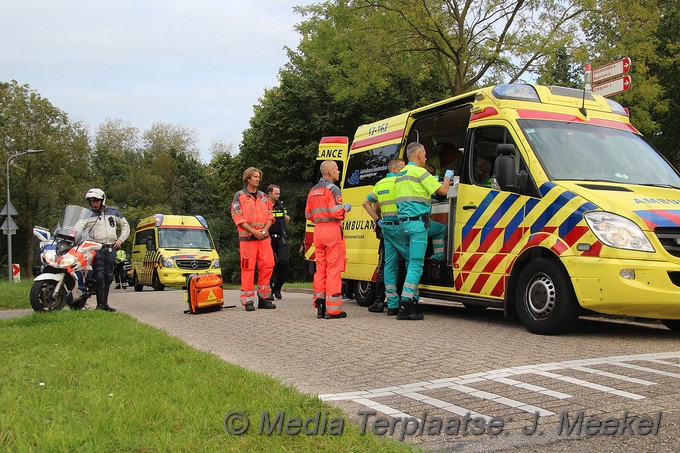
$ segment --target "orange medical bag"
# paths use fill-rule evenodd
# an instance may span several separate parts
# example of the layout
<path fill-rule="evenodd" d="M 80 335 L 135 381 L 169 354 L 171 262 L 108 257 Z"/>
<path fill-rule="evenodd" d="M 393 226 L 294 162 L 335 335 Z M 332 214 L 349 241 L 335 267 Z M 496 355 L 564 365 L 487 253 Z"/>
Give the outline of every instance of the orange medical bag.
<path fill-rule="evenodd" d="M 187 276 L 187 287 L 185 293 L 185 298 L 188 303 L 189 307 L 188 313 L 195 314 L 220 310 L 224 304 L 224 299 L 221 276 L 214 274 L 192 274 Z"/>

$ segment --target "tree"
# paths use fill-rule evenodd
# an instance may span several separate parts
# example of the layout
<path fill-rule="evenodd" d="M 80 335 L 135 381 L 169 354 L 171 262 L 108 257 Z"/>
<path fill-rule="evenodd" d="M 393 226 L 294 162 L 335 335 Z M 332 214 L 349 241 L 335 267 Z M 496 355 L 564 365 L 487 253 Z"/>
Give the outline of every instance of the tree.
<path fill-rule="evenodd" d="M 198 158 L 199 154 L 199 150 L 197 144 L 197 134 L 195 130 L 184 126 L 171 124 L 160 122 L 155 122 L 143 135 L 143 143 L 146 154 L 153 155 L 163 151 L 168 151 L 172 149 L 193 155 Z"/>
<path fill-rule="evenodd" d="M 561 47 L 556 50 L 554 55 L 549 58 L 540 76 L 537 80 L 537 84 L 548 85 L 556 85 L 577 88 L 583 88 L 583 81 L 581 69 L 577 65 L 572 56 L 565 47 Z"/>
<path fill-rule="evenodd" d="M 536 72 L 559 47 L 568 47 L 579 36 L 576 32 L 580 17 L 592 7 L 592 0 L 545 0 L 537 3 L 524 0 L 466 0 L 461 2 L 445 0 L 337 0 L 300 9 L 311 17 L 307 26 L 300 27 L 323 41 L 334 34 L 328 30 L 349 23 L 350 27 L 343 27 L 346 52 L 338 53 L 339 69 L 334 86 L 342 86 L 342 79 L 352 87 L 361 86 L 366 79 L 375 84 L 392 71 L 411 73 L 433 66 L 444 79 L 450 95 L 456 95 L 470 90 L 480 85 L 496 82 L 501 78 L 510 83 L 519 80 L 529 72 Z M 403 66 L 399 62 L 420 63 Z"/>
<path fill-rule="evenodd" d="M 0 81 L 0 151 L 5 161 L 10 154 L 29 149 L 43 149 L 43 153 L 14 159 L 10 172 L 12 203 L 20 214 L 14 218 L 19 228 L 13 242 L 13 254 L 25 270 L 32 268 L 35 243 L 32 228 L 37 224 L 50 228 L 58 223 L 65 204 L 81 204 L 89 183 L 89 164 L 90 150 L 86 128 L 80 123 L 70 121 L 67 114 L 57 108 L 27 85 L 21 85 L 14 80 L 8 83 Z"/>
<path fill-rule="evenodd" d="M 128 190 L 124 182 L 128 180 L 130 170 L 134 165 L 135 160 L 139 158 L 139 149 L 140 141 L 138 129 L 121 119 L 108 119 L 98 126 L 95 132 L 92 167 L 94 177 L 93 184 L 102 188 L 110 199 L 128 205 L 127 199 Z"/>
<path fill-rule="evenodd" d="M 680 91 L 677 87 L 677 71 L 680 66 L 680 11 L 680 4 L 675 0 L 661 0 L 660 5 L 660 18 L 658 27 L 656 31 L 657 44 L 655 53 L 658 58 L 651 66 L 651 71 L 658 75 L 659 84 L 664 88 L 664 96 L 667 101 L 667 109 L 658 111 L 654 117 L 659 126 L 657 134 L 651 139 L 674 164 L 676 168 L 680 168 L 680 123 Z"/>
<path fill-rule="evenodd" d="M 587 52 L 594 68 L 629 56 L 632 61 L 631 77 L 632 85 L 628 92 L 611 97 L 629 109 L 632 124 L 646 136 L 651 137 L 658 132 L 659 126 L 655 118 L 660 113 L 668 109 L 668 105 L 663 96 L 663 89 L 656 74 L 649 69 L 658 62 L 656 30 L 658 26 L 660 14 L 657 0 L 631 0 L 624 2 L 616 0 L 599 0 L 597 9 L 592 13 L 584 17 L 583 28 L 587 38 Z"/>

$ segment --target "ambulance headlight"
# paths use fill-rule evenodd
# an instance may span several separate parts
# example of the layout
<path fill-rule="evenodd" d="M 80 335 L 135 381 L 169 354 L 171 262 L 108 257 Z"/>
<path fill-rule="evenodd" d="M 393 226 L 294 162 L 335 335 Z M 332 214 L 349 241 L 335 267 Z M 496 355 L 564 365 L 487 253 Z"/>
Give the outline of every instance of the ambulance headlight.
<path fill-rule="evenodd" d="M 629 250 L 639 251 L 654 252 L 655 250 L 639 226 L 627 218 L 608 212 L 589 212 L 583 215 L 589 227 L 599 240 L 606 245 L 611 247 Z"/>
<path fill-rule="evenodd" d="M 163 258 L 162 257 L 161 262 L 162 267 L 167 268 L 174 268 L 175 266 L 175 265 L 174 261 L 170 258 Z"/>
<path fill-rule="evenodd" d="M 216 259 L 212 261 L 212 268 L 220 268 L 220 260 L 218 259 Z"/>

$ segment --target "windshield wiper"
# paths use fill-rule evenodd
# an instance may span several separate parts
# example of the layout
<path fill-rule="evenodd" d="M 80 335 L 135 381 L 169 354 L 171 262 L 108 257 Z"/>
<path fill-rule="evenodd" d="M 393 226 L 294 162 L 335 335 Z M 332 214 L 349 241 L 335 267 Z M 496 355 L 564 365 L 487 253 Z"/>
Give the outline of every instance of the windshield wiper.
<path fill-rule="evenodd" d="M 680 189 L 680 187 L 671 185 L 669 184 L 665 184 L 645 183 L 637 183 L 637 185 L 647 186 L 654 187 L 668 188 L 675 189 Z"/>

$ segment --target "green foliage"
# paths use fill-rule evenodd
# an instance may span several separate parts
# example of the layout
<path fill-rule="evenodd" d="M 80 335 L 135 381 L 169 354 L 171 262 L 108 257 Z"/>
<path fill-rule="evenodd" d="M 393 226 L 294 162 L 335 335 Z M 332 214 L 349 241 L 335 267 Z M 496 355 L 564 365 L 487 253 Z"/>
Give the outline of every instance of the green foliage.
<path fill-rule="evenodd" d="M 656 32 L 657 44 L 655 53 L 657 57 L 656 61 L 650 65 L 652 73 L 657 74 L 659 83 L 663 88 L 667 108 L 655 110 L 654 118 L 659 124 L 658 131 L 652 139 L 655 144 L 677 168 L 680 168 L 680 122 L 680 91 L 677 87 L 678 71 L 680 64 L 680 13 L 680 4 L 675 0 L 661 0 L 659 24 Z"/>
<path fill-rule="evenodd" d="M 411 451 L 409 446 L 368 434 L 360 435 L 358 426 L 350 424 L 344 413 L 313 396 L 301 394 L 269 377 L 225 362 L 210 354 L 192 349 L 183 342 L 149 326 L 143 325 L 127 316 L 92 310 L 76 312 L 67 310 L 0 321 L 0 353 L 9 366 L 0 367 L 0 422 L 3 449 L 9 451 L 374 451 Z M 283 410 L 287 417 L 309 418 L 320 412 L 328 418 L 343 417 L 343 435 L 257 435 L 260 416 L 266 410 L 273 416 Z M 252 420 L 248 431 L 240 436 L 227 434 L 222 420 L 231 411 L 244 412 Z"/>
<path fill-rule="evenodd" d="M 556 51 L 548 60 L 544 71 L 538 79 L 536 83 L 544 85 L 557 85 L 576 88 L 583 88 L 583 83 L 581 75 L 581 68 L 577 67 L 574 60 L 565 47 L 559 47 Z"/>
<path fill-rule="evenodd" d="M 574 41 L 579 19 L 591 6 L 591 0 L 550 0 L 535 2 L 491 0 L 455 2 L 443 0 L 353 0 L 347 1 L 332 1 L 300 9 L 311 17 L 299 27 L 304 36 L 302 45 L 311 40 L 310 53 L 317 55 L 337 70 L 330 73 L 332 92 L 338 97 L 362 95 L 371 89 L 388 87 L 393 78 L 405 78 L 412 82 L 425 81 L 434 76 L 435 83 L 443 83 L 450 95 L 456 95 L 497 79 L 500 73 L 506 81 L 517 81 L 528 71 L 537 71 L 556 48 L 567 46 Z"/>
<path fill-rule="evenodd" d="M 630 74 L 633 84 L 628 92 L 615 95 L 614 99 L 629 109 L 632 124 L 652 141 L 676 168 L 680 167 L 680 154 L 677 146 L 680 109 L 678 91 L 675 87 L 677 67 L 680 62 L 680 47 L 677 36 L 680 31 L 680 7 L 677 1 L 661 0 L 634 0 L 623 2 L 612 0 L 599 0 L 596 12 L 585 17 L 584 29 L 589 39 L 588 49 L 594 67 L 626 57 L 632 58 L 632 67 Z"/>
<path fill-rule="evenodd" d="M 13 239 L 13 259 L 20 264 L 25 272 L 31 268 L 37 248 L 37 243 L 32 233 L 33 226 L 37 224 L 51 228 L 57 223 L 65 204 L 80 203 L 88 185 L 90 154 L 87 131 L 83 125 L 69 121 L 68 115 L 54 106 L 27 85 L 21 85 L 14 80 L 8 83 L 0 82 L 0 155 L 5 163 L 9 156 L 30 149 L 42 149 L 43 153 L 23 155 L 13 160 L 10 170 L 11 202 L 20 215 L 13 217 L 19 228 Z M 1 244 L 5 245 L 4 236 Z"/>

